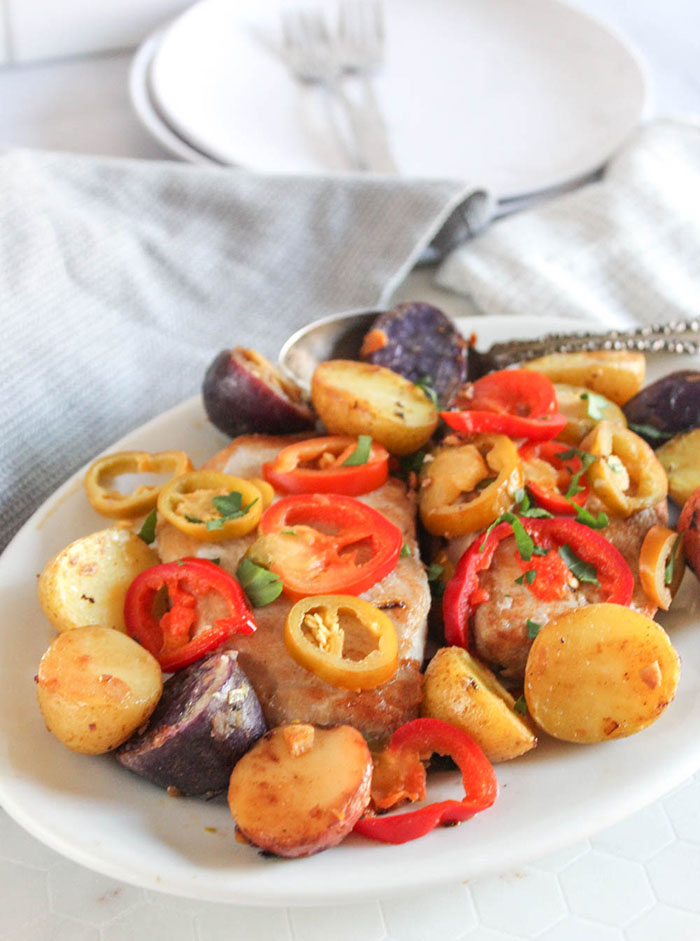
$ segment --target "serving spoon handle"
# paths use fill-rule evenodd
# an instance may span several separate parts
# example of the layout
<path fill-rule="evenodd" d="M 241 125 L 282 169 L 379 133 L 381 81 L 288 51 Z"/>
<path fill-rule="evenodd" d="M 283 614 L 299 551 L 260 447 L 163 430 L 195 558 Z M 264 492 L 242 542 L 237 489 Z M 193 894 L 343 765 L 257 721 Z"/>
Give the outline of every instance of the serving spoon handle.
<path fill-rule="evenodd" d="M 601 332 L 552 333 L 538 339 L 509 341 L 493 344 L 487 351 L 479 353 L 488 369 L 500 369 L 515 363 L 528 361 L 541 356 L 556 352 L 572 352 L 602 350 L 624 350 L 660 352 L 664 351 L 681 354 L 692 354 L 700 351 L 700 318 L 691 320 L 649 325 L 626 330 L 608 330 Z"/>

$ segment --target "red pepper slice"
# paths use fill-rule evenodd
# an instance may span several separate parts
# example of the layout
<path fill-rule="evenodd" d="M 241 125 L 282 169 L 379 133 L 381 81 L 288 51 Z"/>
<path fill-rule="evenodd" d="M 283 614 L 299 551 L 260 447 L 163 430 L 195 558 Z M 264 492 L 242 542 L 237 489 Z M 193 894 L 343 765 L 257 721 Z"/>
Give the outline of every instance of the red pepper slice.
<path fill-rule="evenodd" d="M 124 610 L 127 633 L 155 656 L 164 672 L 175 672 L 191 664 L 219 646 L 234 634 L 252 634 L 257 628 L 244 594 L 237 581 L 216 563 L 203 559 L 188 558 L 179 561 L 157 565 L 146 570 L 136 577 L 127 591 Z M 195 634 L 198 617 L 198 600 L 210 593 L 218 594 L 227 604 L 230 616 L 214 620 L 212 625 Z M 154 614 L 155 597 L 164 587 L 168 593 L 169 609 L 159 617 Z"/>
<path fill-rule="evenodd" d="M 485 375 L 469 386 L 466 393 L 462 392 L 456 404 L 463 406 L 461 410 L 440 412 L 441 416 L 450 427 L 464 433 L 502 433 L 515 438 L 525 438 L 529 440 L 546 440 L 556 437 L 566 425 L 567 421 L 565 416 L 557 412 L 556 394 L 551 380 L 543 374 L 530 370 L 500 370 Z"/>
<path fill-rule="evenodd" d="M 387 751 L 411 750 L 421 756 L 437 753 L 451 756 L 461 771 L 465 795 L 461 801 L 453 799 L 433 803 L 419 809 L 396 815 L 375 817 L 367 815 L 359 820 L 354 829 L 359 834 L 378 841 L 396 844 L 404 843 L 423 836 L 438 826 L 458 823 L 493 805 L 498 793 L 497 779 L 493 768 L 481 749 L 467 733 L 443 721 L 430 718 L 421 718 L 407 723 L 396 730 L 389 740 Z"/>
<path fill-rule="evenodd" d="M 551 440 L 535 443 L 530 441 L 521 445 L 518 452 L 523 463 L 526 486 L 539 506 L 554 514 L 574 515 L 576 510 L 564 496 L 570 486 L 573 475 L 581 471 L 582 465 L 580 458 L 575 455 L 565 460 L 561 459 L 560 455 L 567 452 L 571 453 L 571 446 L 565 443 Z M 590 493 L 590 489 L 586 477 L 580 477 L 579 483 L 580 490 L 569 498 L 579 506 L 583 506 Z M 554 469 L 552 474 L 543 473 L 542 462 Z"/>
<path fill-rule="evenodd" d="M 630 604 L 634 587 L 634 576 L 625 559 L 616 547 L 601 534 L 571 519 L 565 518 L 539 519 L 520 517 L 520 522 L 536 544 L 544 549 L 555 550 L 567 544 L 581 560 L 594 566 L 605 601 L 626 606 Z M 488 599 L 488 595 L 479 585 L 479 572 L 489 568 L 499 542 L 513 535 L 512 525 L 504 521 L 494 528 L 488 536 L 476 538 L 459 560 L 454 575 L 447 583 L 443 597 L 443 617 L 446 642 L 451 645 L 468 647 L 468 622 L 477 606 Z M 533 562 L 527 568 L 537 567 Z"/>
<path fill-rule="evenodd" d="M 269 568 L 281 577 L 286 594 L 295 599 L 316 595 L 341 594 L 360 595 L 395 568 L 403 543 L 403 531 L 379 512 L 350 496 L 317 494 L 285 496 L 264 511 L 260 524 L 264 542 L 267 537 L 275 537 L 273 546 L 268 539 Z"/>
<path fill-rule="evenodd" d="M 378 442 L 372 441 L 366 463 L 348 466 L 344 463 L 355 451 L 358 445 L 358 438 L 346 435 L 334 435 L 310 439 L 291 445 L 281 450 L 274 460 L 263 465 L 263 476 L 279 492 L 291 494 L 306 493 L 335 493 L 355 496 L 370 492 L 385 483 L 388 477 L 389 452 Z"/>

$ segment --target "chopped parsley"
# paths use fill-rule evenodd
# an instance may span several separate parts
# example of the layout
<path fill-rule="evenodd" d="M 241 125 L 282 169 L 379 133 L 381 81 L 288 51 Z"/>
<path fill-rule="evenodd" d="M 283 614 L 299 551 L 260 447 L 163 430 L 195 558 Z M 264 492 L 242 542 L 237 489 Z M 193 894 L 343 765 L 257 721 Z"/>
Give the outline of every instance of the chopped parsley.
<path fill-rule="evenodd" d="M 155 534 L 157 514 L 156 508 L 153 508 L 146 517 L 139 531 L 138 536 L 149 545 L 155 541 Z"/>
<path fill-rule="evenodd" d="M 588 391 L 581 394 L 579 397 L 587 402 L 587 412 L 589 417 L 595 421 L 604 420 L 606 411 L 611 403 L 605 397 L 594 392 Z"/>
<path fill-rule="evenodd" d="M 664 583 L 666 586 L 670 586 L 674 577 L 674 570 L 677 559 L 677 555 L 682 537 L 680 533 L 676 538 L 674 542 L 669 555 L 669 559 L 665 567 L 664 578 Z"/>
<path fill-rule="evenodd" d="M 668 431 L 664 431 L 648 424 L 628 423 L 628 429 L 646 439 L 660 443 L 666 441 L 675 436 L 676 432 Z"/>
<path fill-rule="evenodd" d="M 534 639 L 542 628 L 542 625 L 528 618 L 526 622 L 527 635 L 529 639 Z"/>
<path fill-rule="evenodd" d="M 206 521 L 206 530 L 220 530 L 227 522 L 244 516 L 259 499 L 257 497 L 244 507 L 242 504 L 242 494 L 238 491 L 231 491 L 230 494 L 213 497 L 212 501 L 218 512 L 222 515 L 218 518 Z M 197 520 L 186 517 L 192 522 L 202 522 L 201 520 Z"/>
<path fill-rule="evenodd" d="M 524 695 L 521 695 L 515 702 L 513 706 L 514 711 L 522 715 L 527 715 L 528 712 L 527 705 Z"/>
<path fill-rule="evenodd" d="M 430 376 L 424 376 L 413 384 L 418 387 L 435 406 L 436 408 L 439 407 L 439 402 L 437 393 L 432 384 L 432 380 Z"/>
<path fill-rule="evenodd" d="M 411 557 L 412 553 L 410 548 L 406 542 L 404 542 L 401 549 L 400 553 L 399 558 Z"/>
<path fill-rule="evenodd" d="M 271 603 L 281 594 L 283 587 L 281 578 L 276 574 L 244 557 L 236 569 L 236 577 L 253 607 L 262 607 Z"/>
<path fill-rule="evenodd" d="M 366 464 L 369 459 L 372 443 L 372 438 L 368 435 L 358 435 L 357 444 L 355 450 L 347 457 L 342 466 L 358 466 Z"/>
<path fill-rule="evenodd" d="M 558 548 L 558 553 L 574 576 L 580 581 L 598 586 L 600 586 L 595 566 L 579 558 L 569 544 L 565 544 Z"/>
<path fill-rule="evenodd" d="M 535 580 L 538 572 L 534 569 L 530 569 L 523 573 L 522 575 L 515 579 L 515 583 L 522 585 L 525 581 L 529 585 L 533 584 Z"/>

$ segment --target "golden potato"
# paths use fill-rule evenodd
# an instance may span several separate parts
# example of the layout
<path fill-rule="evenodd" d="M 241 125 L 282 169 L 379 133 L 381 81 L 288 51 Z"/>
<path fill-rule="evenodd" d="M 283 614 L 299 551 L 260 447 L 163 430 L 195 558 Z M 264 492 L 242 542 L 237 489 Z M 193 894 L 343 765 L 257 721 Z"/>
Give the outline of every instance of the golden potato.
<path fill-rule="evenodd" d="M 370 752 L 360 732 L 346 725 L 324 730 L 305 724 L 294 724 L 276 728 L 264 735 L 236 764 L 230 779 L 228 803 L 239 830 L 255 845 L 283 857 L 307 856 L 337 844 L 351 831 L 369 803 L 373 765 Z"/>
<path fill-rule="evenodd" d="M 627 421 L 620 407 L 602 395 L 601 401 L 595 400 L 592 407 L 589 400 L 586 396 L 589 391 L 583 386 L 570 385 L 565 383 L 554 383 L 558 411 L 567 417 L 567 424 L 563 431 L 558 435 L 558 439 L 577 446 L 585 435 L 590 432 L 598 420 L 604 419 L 616 425 L 627 427 Z M 591 412 L 598 417 L 592 417 Z"/>
<path fill-rule="evenodd" d="M 567 353 L 554 353 L 535 359 L 523 364 L 523 368 L 534 370 L 546 374 L 554 383 L 565 383 L 584 387 L 602 395 L 618 405 L 623 405 L 641 389 L 644 383 L 646 364 L 644 354 L 637 352 L 604 350 Z"/>
<path fill-rule="evenodd" d="M 130 637 L 112 629 L 98 626 L 85 626 L 59 634 L 42 657 L 36 678 L 39 706 L 48 729 L 68 748 L 84 754 L 100 754 L 116 748 L 149 718 L 160 698 L 163 686 L 161 668 L 153 656 Z"/>
<path fill-rule="evenodd" d="M 639 732 L 657 719 L 673 699 L 680 675 L 680 660 L 666 633 L 659 624 L 637 611 L 616 604 L 602 603 L 581 607 L 550 621 L 540 630 L 531 647 L 526 664 L 524 693 L 530 715 L 537 724 L 552 736 L 571 742 L 592 743 L 623 737 Z"/>
<path fill-rule="evenodd" d="M 439 649 L 429 664 L 425 673 L 423 693 L 422 715 L 442 720 L 468 733 L 479 745 L 492 763 L 513 759 L 533 748 L 537 740 L 527 720 L 514 711 L 515 700 L 488 668 L 477 661 L 464 649 L 457 647 Z"/>
<path fill-rule="evenodd" d="M 427 443 L 438 423 L 438 413 L 435 405 L 418 386 L 389 369 L 361 362 L 335 360 L 321 363 L 313 373 L 311 391 L 312 402 L 321 420 L 330 433 L 355 435 L 366 434 L 383 444 L 392 454 L 402 455 L 412 453 Z"/>
<path fill-rule="evenodd" d="M 695 429 L 687 433 L 675 436 L 656 450 L 656 455 L 668 475 L 669 493 L 671 497 L 678 505 L 682 506 L 700 485 L 700 429 Z"/>
<path fill-rule="evenodd" d="M 38 580 L 38 597 L 43 612 L 57 630 L 62 631 L 93 624 L 98 624 L 125 632 L 123 609 L 126 592 L 133 579 L 144 570 L 159 563 L 158 555 L 135 533 L 120 527 L 110 527 L 77 540 L 58 553 L 43 570 Z"/>

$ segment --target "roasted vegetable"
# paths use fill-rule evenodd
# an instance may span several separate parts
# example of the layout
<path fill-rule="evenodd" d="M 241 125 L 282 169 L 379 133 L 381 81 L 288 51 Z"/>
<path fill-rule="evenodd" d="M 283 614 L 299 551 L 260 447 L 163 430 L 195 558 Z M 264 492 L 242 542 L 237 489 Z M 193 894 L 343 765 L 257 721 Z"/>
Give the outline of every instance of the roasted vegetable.
<path fill-rule="evenodd" d="M 665 376 L 643 389 L 625 404 L 624 411 L 628 422 L 638 434 L 645 438 L 653 447 L 657 447 L 671 436 L 683 432 L 700 427 L 700 372 L 692 370 L 681 370 Z"/>
<path fill-rule="evenodd" d="M 635 352 L 621 351 L 590 351 L 571 353 L 554 353 L 526 362 L 522 367 L 545 373 L 553 382 L 583 386 L 620 405 L 624 404 L 640 391 L 644 381 L 646 365 L 644 354 Z"/>
<path fill-rule="evenodd" d="M 360 353 L 361 359 L 369 363 L 386 367 L 410 380 L 434 391 L 441 407 L 448 405 L 460 386 L 466 381 L 468 369 L 469 344 L 442 311 L 427 303 L 411 302 L 399 304 L 396 308 L 380 315 L 365 336 Z"/>
<path fill-rule="evenodd" d="M 370 364 L 344 360 L 332 360 L 320 364 L 315 370 L 312 380 L 312 402 L 320 418 L 330 433 L 356 435 L 365 434 L 380 442 L 392 453 L 399 455 L 409 454 L 421 448 L 430 438 L 438 422 L 437 409 L 428 396 L 416 385 L 391 370 Z"/>
<path fill-rule="evenodd" d="M 628 736 L 644 729 L 658 718 L 674 697 L 680 674 L 680 661 L 666 633 L 659 624 L 637 611 L 617 605 L 604 603 L 584 606 L 554 619 L 543 626 L 534 641 L 527 660 L 524 692 L 529 713 L 536 723 L 552 736 L 571 742 L 592 743 Z"/>
<path fill-rule="evenodd" d="M 205 373 L 202 390 L 204 406 L 209 419 L 219 429 L 232 437 L 252 432 L 274 434 L 289 434 L 308 430 L 314 427 L 314 417 L 299 388 L 280 373 L 272 363 L 255 351 L 236 346 L 233 350 L 223 350 L 216 356 Z"/>
<path fill-rule="evenodd" d="M 478 662 L 459 646 L 439 649 L 428 665 L 425 675 L 423 692 L 422 715 L 442 720 L 468 733 L 482 749 L 490 761 L 499 762 L 517 757 L 536 746 L 537 740 L 527 720 L 514 710 L 515 700 L 488 668 Z"/>
<path fill-rule="evenodd" d="M 128 587 L 136 576 L 159 561 L 157 554 L 137 535 L 121 527 L 115 526 L 78 539 L 62 550 L 49 562 L 40 575 L 38 583 L 38 598 L 43 612 L 56 629 L 62 631 L 94 624 L 125 631 L 124 602 Z"/>
<path fill-rule="evenodd" d="M 267 729 L 259 702 L 250 684 L 237 663 L 237 652 L 229 650 L 219 650 L 169 678 L 165 684 L 162 697 L 146 729 L 128 740 L 116 755 L 122 765 L 163 788 L 173 788 L 182 795 L 216 794 L 225 790 L 232 770 L 237 761 Z"/>
<path fill-rule="evenodd" d="M 48 729 L 71 750 L 86 754 L 100 754 L 116 748 L 147 720 L 156 706 L 163 687 L 161 669 L 154 657 L 129 637 L 113 629 L 96 626 L 86 626 L 59 634 L 41 659 L 36 678 L 39 706 Z"/>
<path fill-rule="evenodd" d="M 639 560 L 639 570 L 640 580 L 645 593 L 652 603 L 663 610 L 668 610 L 681 583 L 685 568 L 685 559 L 683 547 L 683 536 L 657 523 L 649 529 L 642 543 Z"/>
<path fill-rule="evenodd" d="M 682 506 L 700 485 L 700 427 L 685 434 L 676 436 L 657 449 L 656 454 L 668 477 L 669 494 L 678 505 Z"/>
<path fill-rule="evenodd" d="M 293 724 L 276 728 L 263 737 L 237 764 L 231 776 L 228 794 L 229 807 L 239 830 L 250 842 L 264 850 L 285 857 L 307 856 L 338 844 L 353 828 L 369 802 L 372 771 L 371 754 L 362 736 L 355 728 L 345 725 L 323 730 L 306 724 Z"/>
<path fill-rule="evenodd" d="M 564 383 L 554 383 L 558 410 L 567 417 L 567 425 L 558 435 L 558 439 L 576 446 L 587 435 L 599 420 L 606 420 L 623 427 L 627 424 L 624 413 L 620 407 L 599 393 L 594 393 L 582 386 L 571 385 Z"/>
<path fill-rule="evenodd" d="M 687 563 L 698 578 L 700 578 L 700 487 L 691 494 L 685 503 L 681 512 L 678 523 L 678 532 L 683 534 L 683 546 Z"/>

